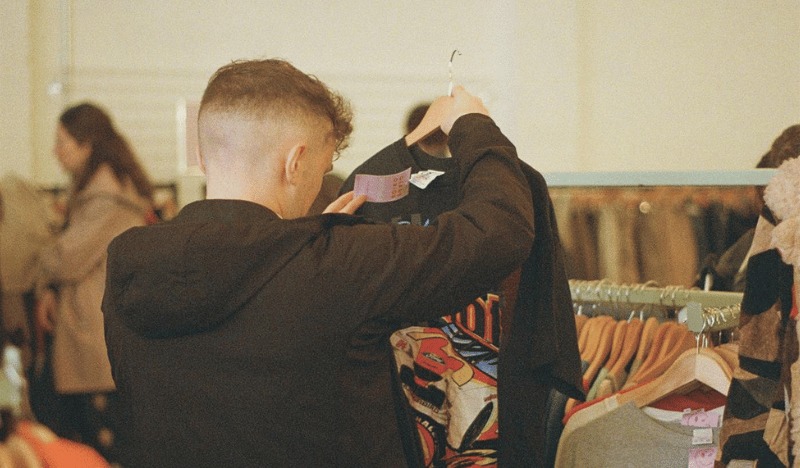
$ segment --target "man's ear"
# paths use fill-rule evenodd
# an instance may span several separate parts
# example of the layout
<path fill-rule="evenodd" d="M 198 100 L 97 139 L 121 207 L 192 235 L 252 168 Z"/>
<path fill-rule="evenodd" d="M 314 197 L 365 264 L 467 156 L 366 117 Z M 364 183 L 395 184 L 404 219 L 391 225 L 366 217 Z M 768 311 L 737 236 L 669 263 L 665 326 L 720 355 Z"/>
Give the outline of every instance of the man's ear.
<path fill-rule="evenodd" d="M 203 174 L 207 174 L 206 172 L 206 168 L 204 163 L 202 155 L 201 156 L 200 152 L 198 148 L 195 152 L 195 161 L 197 165 L 202 172 Z"/>
<path fill-rule="evenodd" d="M 290 184 L 294 184 L 301 173 L 307 150 L 305 145 L 298 143 L 291 148 L 286 156 L 285 169 L 285 175 L 286 179 Z"/>

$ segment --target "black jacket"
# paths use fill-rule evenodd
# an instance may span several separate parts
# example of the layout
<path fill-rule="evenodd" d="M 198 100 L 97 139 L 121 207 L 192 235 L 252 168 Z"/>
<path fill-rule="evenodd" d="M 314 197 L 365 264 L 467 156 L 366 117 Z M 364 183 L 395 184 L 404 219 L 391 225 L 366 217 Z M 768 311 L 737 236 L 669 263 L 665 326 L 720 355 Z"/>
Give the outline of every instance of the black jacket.
<path fill-rule="evenodd" d="M 492 290 L 512 299 L 504 302 L 502 309 L 503 335 L 498 364 L 499 454 L 501 467 L 538 467 L 544 464 L 546 400 L 551 388 L 573 398 L 583 399 L 580 363 L 571 297 L 553 207 L 545 180 L 540 173 L 522 161 L 521 167 L 531 191 L 535 230 L 533 247 L 521 270 L 512 277 L 492 285 Z M 382 222 L 405 223 L 425 225 L 441 213 L 453 208 L 469 195 L 470 188 L 460 184 L 462 169 L 455 158 L 439 158 L 426 154 L 416 146 L 409 147 L 402 138 L 378 152 L 358 167 L 345 181 L 339 192 L 353 190 L 356 174 L 385 175 L 398 173 L 410 167 L 412 174 L 432 170 L 444 172 L 423 189 L 411 185 L 407 197 L 387 203 L 367 203 L 356 213 Z M 405 416 L 401 410 L 401 430 L 405 432 L 406 450 L 410 459 L 418 462 L 422 457 L 414 440 L 413 416 Z"/>
<path fill-rule="evenodd" d="M 354 216 L 327 215 L 284 221 L 265 207 L 244 201 L 212 200 L 195 202 L 184 208 L 174 220 L 158 225 L 132 229 L 116 238 L 109 247 L 107 286 L 103 306 L 109 355 L 129 433 L 122 434 L 127 467 L 396 467 L 405 465 L 390 391 L 388 334 L 408 323 L 437 317 L 442 310 L 460 307 L 518 267 L 528 257 L 533 239 L 531 196 L 513 147 L 488 117 L 473 115 L 460 118 L 451 131 L 451 148 L 460 167 L 461 182 L 470 193 L 456 209 L 440 215 L 432 227 L 373 224 Z"/>

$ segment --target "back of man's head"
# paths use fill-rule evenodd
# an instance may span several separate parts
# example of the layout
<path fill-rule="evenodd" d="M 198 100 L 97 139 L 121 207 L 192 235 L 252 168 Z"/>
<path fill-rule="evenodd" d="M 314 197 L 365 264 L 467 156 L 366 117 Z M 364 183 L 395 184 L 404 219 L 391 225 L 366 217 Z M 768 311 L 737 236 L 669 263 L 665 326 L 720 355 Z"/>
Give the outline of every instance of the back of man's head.
<path fill-rule="evenodd" d="M 344 149 L 352 129 L 352 114 L 348 103 L 315 77 L 302 72 L 284 60 L 267 59 L 263 60 L 237 61 L 220 68 L 210 79 L 201 101 L 199 113 L 199 138 L 201 154 L 208 145 L 210 122 L 218 122 L 219 118 L 258 122 L 285 127 L 289 125 L 301 126 L 308 130 L 318 127 L 326 130 L 329 121 L 332 129 L 326 137 L 335 143 L 337 151 Z"/>

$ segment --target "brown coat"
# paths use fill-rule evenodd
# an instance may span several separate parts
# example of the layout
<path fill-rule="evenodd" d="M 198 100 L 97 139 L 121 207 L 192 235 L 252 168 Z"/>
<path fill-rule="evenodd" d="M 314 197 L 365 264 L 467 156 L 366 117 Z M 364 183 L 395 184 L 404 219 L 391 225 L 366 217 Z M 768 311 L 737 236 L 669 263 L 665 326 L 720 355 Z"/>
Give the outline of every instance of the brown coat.
<path fill-rule="evenodd" d="M 107 246 L 114 237 L 131 227 L 145 224 L 148 203 L 136 191 L 130 183 L 120 184 L 109 167 L 104 165 L 99 168 L 84 190 L 72 197 L 69 204 L 66 228 L 51 245 L 44 248 L 41 254 L 40 283 L 57 285 L 59 292 L 58 310 L 54 322 L 53 367 L 56 390 L 60 393 L 83 393 L 95 391 L 108 391 L 114 389 L 105 343 L 103 317 L 100 309 L 105 285 Z"/>

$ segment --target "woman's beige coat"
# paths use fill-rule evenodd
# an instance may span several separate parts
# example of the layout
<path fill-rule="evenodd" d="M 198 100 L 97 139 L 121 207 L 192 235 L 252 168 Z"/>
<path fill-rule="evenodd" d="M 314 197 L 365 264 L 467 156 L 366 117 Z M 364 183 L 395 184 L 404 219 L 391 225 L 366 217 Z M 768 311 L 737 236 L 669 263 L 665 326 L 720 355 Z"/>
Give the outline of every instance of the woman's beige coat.
<path fill-rule="evenodd" d="M 148 202 L 138 195 L 132 184 L 118 182 L 109 166 L 103 165 L 94 174 L 83 191 L 74 195 L 69 201 L 66 227 L 53 244 L 44 248 L 41 254 L 40 284 L 57 286 L 59 293 L 58 308 L 54 323 L 53 364 L 56 391 L 60 393 L 83 393 L 114 390 L 105 343 L 103 318 L 101 304 L 105 286 L 107 246 L 113 238 L 131 227 L 144 224 L 149 208 Z"/>

